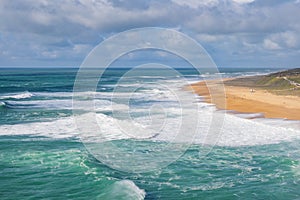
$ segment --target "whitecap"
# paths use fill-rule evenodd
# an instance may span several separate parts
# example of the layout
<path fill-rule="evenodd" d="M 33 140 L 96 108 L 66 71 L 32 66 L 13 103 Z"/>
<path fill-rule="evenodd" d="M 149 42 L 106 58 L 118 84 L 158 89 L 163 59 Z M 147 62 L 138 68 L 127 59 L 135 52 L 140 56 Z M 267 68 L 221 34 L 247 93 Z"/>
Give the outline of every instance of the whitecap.
<path fill-rule="evenodd" d="M 58 109 L 69 110 L 76 109 L 78 108 L 73 108 L 73 100 L 71 99 L 55 99 L 51 100 L 43 100 L 23 101 L 7 101 L 3 102 L 6 107 L 13 109 L 47 109 L 54 110 Z M 128 109 L 128 106 L 124 104 L 119 104 L 112 102 L 108 100 L 102 100 L 96 99 L 92 102 L 94 103 L 94 107 L 93 107 L 95 111 L 110 111 L 114 110 L 115 111 Z M 83 109 L 81 110 L 85 110 L 87 109 L 83 106 L 79 108 Z M 85 102 L 83 101 L 79 101 L 83 104 Z"/>
<path fill-rule="evenodd" d="M 104 189 L 104 191 L 102 191 L 100 195 L 97 196 L 97 199 L 105 199 L 109 200 L 113 199 L 126 200 L 142 200 L 145 198 L 146 194 L 146 192 L 142 189 L 135 185 L 135 183 L 129 180 L 122 180 L 116 182 Z"/>
<path fill-rule="evenodd" d="M 29 98 L 34 96 L 35 95 L 27 91 L 24 92 L 18 93 L 12 93 L 1 96 L 0 95 L 0 99 L 4 99 L 2 100 L 9 99 L 24 99 Z"/>
<path fill-rule="evenodd" d="M 1 102 L 0 100 L 0 107 L 4 107 L 6 105 L 5 102 Z"/>
<path fill-rule="evenodd" d="M 283 127 L 278 127 L 251 120 L 245 119 L 232 115 L 226 114 L 223 126 L 220 133 L 216 132 L 211 132 L 208 138 L 204 138 L 210 127 L 211 117 L 212 111 L 201 111 L 199 114 L 199 118 L 191 118 L 191 120 L 199 120 L 199 127 L 193 143 L 197 144 L 212 145 L 216 144 L 219 146 L 250 146 L 280 143 L 300 139 L 300 130 Z M 136 118 L 131 121 L 124 119 L 117 119 L 107 115 L 101 114 L 96 114 L 98 124 L 105 136 L 105 140 L 113 140 L 135 138 L 156 141 L 168 141 L 172 142 L 176 136 L 180 127 L 180 114 L 179 117 L 174 116 L 166 121 L 162 130 L 159 135 L 153 138 L 145 136 L 151 136 L 153 132 L 149 129 L 149 133 L 143 132 L 143 137 L 139 137 L 137 129 L 133 129 L 132 123 L 133 124 L 143 130 L 144 127 L 147 131 L 147 124 L 149 124 L 149 118 L 145 117 Z M 73 117 L 67 117 L 49 122 L 36 122 L 23 124 L 9 125 L 0 125 L 0 135 L 33 135 L 44 136 L 54 138 L 60 138 L 79 137 L 79 132 L 76 127 Z M 94 132 L 95 135 L 91 136 L 91 138 L 97 138 L 99 133 Z M 186 130 L 186 134 L 190 134 L 193 129 Z M 158 117 L 161 115 L 155 115 L 151 117 Z M 84 114 L 81 119 L 85 119 Z M 163 122 L 163 118 L 158 120 Z M 180 142 L 186 142 L 184 139 Z"/>

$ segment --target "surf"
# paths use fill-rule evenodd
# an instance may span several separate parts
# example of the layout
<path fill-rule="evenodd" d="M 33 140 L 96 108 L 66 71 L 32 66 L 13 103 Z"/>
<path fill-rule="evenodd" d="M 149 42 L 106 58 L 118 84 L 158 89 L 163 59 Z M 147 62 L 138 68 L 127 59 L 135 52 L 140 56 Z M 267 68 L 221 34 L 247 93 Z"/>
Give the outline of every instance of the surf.
<path fill-rule="evenodd" d="M 34 94 L 29 92 L 30 91 L 26 91 L 24 92 L 18 93 L 14 93 L 6 94 L 2 96 L 0 96 L 1 101 L 2 100 L 11 99 L 25 99 L 30 98 L 34 96 Z"/>

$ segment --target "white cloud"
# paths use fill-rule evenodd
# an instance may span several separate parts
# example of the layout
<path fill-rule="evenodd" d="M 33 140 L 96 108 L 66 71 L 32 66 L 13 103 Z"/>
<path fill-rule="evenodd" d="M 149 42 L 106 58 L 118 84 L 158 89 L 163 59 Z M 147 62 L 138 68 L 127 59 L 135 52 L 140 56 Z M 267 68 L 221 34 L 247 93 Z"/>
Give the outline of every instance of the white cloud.
<path fill-rule="evenodd" d="M 294 33 L 296 32 L 287 31 L 282 33 L 281 33 L 274 36 L 275 38 L 276 39 L 280 41 L 282 43 L 287 47 L 290 48 L 294 48 L 298 46 L 299 44 L 299 34 Z"/>
<path fill-rule="evenodd" d="M 75 54 L 79 54 L 87 52 L 92 50 L 93 46 L 84 44 L 76 44 L 74 45 L 72 50 L 73 50 Z"/>
<path fill-rule="evenodd" d="M 199 7 L 204 7 L 202 6 L 210 7 L 217 6 L 219 4 L 219 0 L 199 0 L 201 1 L 197 0 L 173 0 L 171 1 L 181 6 L 187 6 L 191 8 L 196 9 Z"/>
<path fill-rule="evenodd" d="M 58 55 L 57 51 L 44 51 L 42 53 L 41 51 L 41 55 L 45 58 L 52 59 L 54 59 L 58 57 Z"/>
<path fill-rule="evenodd" d="M 265 39 L 263 44 L 264 48 L 268 49 L 269 50 L 278 50 L 282 48 L 275 42 L 269 39 Z"/>
<path fill-rule="evenodd" d="M 299 47 L 299 35 L 292 31 L 284 31 L 286 32 L 275 33 L 270 35 L 264 40 L 264 44 L 265 48 L 273 50 L 274 49 L 291 49 Z"/>
<path fill-rule="evenodd" d="M 234 2 L 240 4 L 246 4 L 254 2 L 256 0 L 231 0 Z"/>
<path fill-rule="evenodd" d="M 223 39 L 223 37 L 215 35 L 207 34 L 200 34 L 196 35 L 197 40 L 199 40 L 201 42 L 213 42 Z"/>

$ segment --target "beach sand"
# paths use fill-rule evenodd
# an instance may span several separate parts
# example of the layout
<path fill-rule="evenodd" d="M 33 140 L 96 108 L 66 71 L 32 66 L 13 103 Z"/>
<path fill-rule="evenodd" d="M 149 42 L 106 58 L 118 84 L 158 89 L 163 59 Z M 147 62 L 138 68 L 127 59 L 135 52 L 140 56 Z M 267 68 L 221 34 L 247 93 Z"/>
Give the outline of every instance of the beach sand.
<path fill-rule="evenodd" d="M 280 118 L 294 120 L 300 120 L 300 96 L 286 96 L 273 94 L 268 91 L 264 89 L 254 89 L 247 87 L 233 86 L 232 84 L 228 85 L 226 83 L 227 80 L 224 81 L 224 87 L 222 81 L 215 80 L 213 81 L 201 82 L 190 85 L 191 89 L 197 94 L 204 97 L 206 102 L 215 104 L 218 109 L 223 109 L 236 111 L 242 113 L 261 113 L 267 118 Z M 216 95 L 210 95 L 214 90 Z M 215 88 L 219 88 L 219 92 L 215 89 Z"/>

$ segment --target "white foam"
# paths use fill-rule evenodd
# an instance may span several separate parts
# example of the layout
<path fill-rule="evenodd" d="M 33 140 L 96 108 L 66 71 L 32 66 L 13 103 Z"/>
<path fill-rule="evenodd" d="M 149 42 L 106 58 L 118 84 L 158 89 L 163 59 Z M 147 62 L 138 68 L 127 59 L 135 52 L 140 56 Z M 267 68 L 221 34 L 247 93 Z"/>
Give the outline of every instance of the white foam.
<path fill-rule="evenodd" d="M 72 107 L 72 101 L 70 100 L 36 100 L 32 101 L 5 101 L 7 107 L 14 108 L 40 108 L 57 109 L 71 109 Z"/>
<path fill-rule="evenodd" d="M 276 127 L 272 126 L 255 121 L 241 118 L 231 115 L 226 114 L 225 116 L 224 125 L 220 134 L 216 133 L 212 133 L 209 135 L 212 139 L 205 140 L 203 136 L 206 134 L 209 128 L 211 116 L 208 112 L 204 111 L 198 114 L 200 115 L 199 130 L 195 139 L 194 143 L 201 144 L 207 144 L 211 145 L 215 143 L 220 146 L 248 146 L 269 144 L 273 144 L 300 139 L 300 130 L 290 129 L 292 128 Z M 0 135 L 34 135 L 58 138 L 79 137 L 79 135 L 72 117 L 68 117 L 49 122 L 37 122 L 24 124 L 10 125 L 4 125 L 0 126 Z M 126 120 L 116 119 L 103 114 L 97 114 L 97 120 L 102 132 L 106 134 L 106 139 L 109 140 L 135 138 L 141 139 L 146 138 L 146 136 L 140 137 L 138 129 L 135 127 L 140 127 L 141 131 L 147 124 L 149 119 L 141 117 L 132 122 Z M 161 134 L 150 140 L 172 141 L 178 132 L 177 130 L 180 126 L 180 118 L 171 118 L 166 121 L 163 131 L 160 133 Z M 192 129 L 184 131 L 189 135 Z M 96 132 L 93 138 L 98 136 Z M 149 132 L 150 136 L 154 132 Z M 133 132 L 125 132 L 129 130 Z M 142 132 L 147 135 L 149 133 Z M 132 125 L 133 122 L 135 126 Z M 135 128 L 130 128 L 131 126 Z"/>
<path fill-rule="evenodd" d="M 43 136 L 53 138 L 68 138 L 72 137 L 77 136 L 75 122 L 74 124 L 73 118 L 69 117 L 70 118 L 64 118 L 57 120 L 56 120 L 49 122 L 36 122 L 23 124 L 9 125 L 4 125 L 0 126 L 0 135 L 26 135 L 39 136 Z"/>
<path fill-rule="evenodd" d="M 44 97 L 72 97 L 73 95 L 73 93 L 71 92 L 35 92 L 34 94 L 35 96 Z"/>
<path fill-rule="evenodd" d="M 5 101 L 5 103 L 1 102 L 5 105 L 10 108 L 21 109 L 28 109 L 26 108 L 35 109 L 58 109 L 69 110 L 73 109 L 73 100 L 71 99 L 63 99 L 57 100 L 59 99 L 56 99 L 52 100 L 44 100 L 24 101 Z M 95 106 L 94 105 L 94 110 L 97 111 L 106 111 L 119 110 L 123 110 L 128 109 L 128 106 L 123 104 L 119 104 L 106 100 L 101 100 L 97 99 L 93 101 Z M 83 108 L 82 106 L 82 110 L 85 110 L 84 106 Z M 82 103 L 85 101 L 81 101 Z"/>
<path fill-rule="evenodd" d="M 250 119 L 263 118 L 264 116 L 264 114 L 262 113 L 235 113 L 233 110 L 233 113 L 234 115 L 239 117 L 241 118 Z M 230 114 L 230 111 L 229 112 Z"/>
<path fill-rule="evenodd" d="M 69 92 L 50 92 L 52 93 L 46 92 L 38 92 L 32 93 L 36 96 L 41 97 L 60 97 L 64 98 L 79 97 L 83 97 L 82 99 L 84 99 L 84 97 L 100 98 L 110 98 L 114 95 L 119 96 L 125 96 L 129 94 L 124 93 L 120 93 L 102 92 L 91 91 L 87 91 L 85 92 L 75 92 L 77 93 Z"/>
<path fill-rule="evenodd" d="M 240 118 L 236 116 L 227 114 L 225 117 L 224 124 L 221 134 L 218 140 L 217 139 L 217 144 L 221 146 L 250 146 L 257 145 L 274 144 L 282 142 L 292 141 L 296 139 L 300 139 L 300 130 L 293 129 L 289 128 L 279 127 L 261 123 L 256 121 Z"/>
<path fill-rule="evenodd" d="M 27 91 L 24 92 L 20 93 L 13 93 L 7 94 L 3 96 L 0 96 L 0 99 L 22 99 L 29 98 L 35 95 Z"/>
<path fill-rule="evenodd" d="M 276 127 L 283 127 L 289 129 L 291 129 L 300 130 L 300 121 L 298 120 L 290 120 L 275 118 L 271 119 L 267 118 L 256 118 L 252 120 L 254 121 Z"/>
<path fill-rule="evenodd" d="M 146 192 L 134 184 L 135 183 L 129 180 L 122 180 L 116 182 L 104 189 L 104 190 L 101 194 L 97 196 L 97 199 L 113 199 L 126 200 L 131 199 L 138 200 L 142 200 L 145 198 L 146 194 Z"/>

